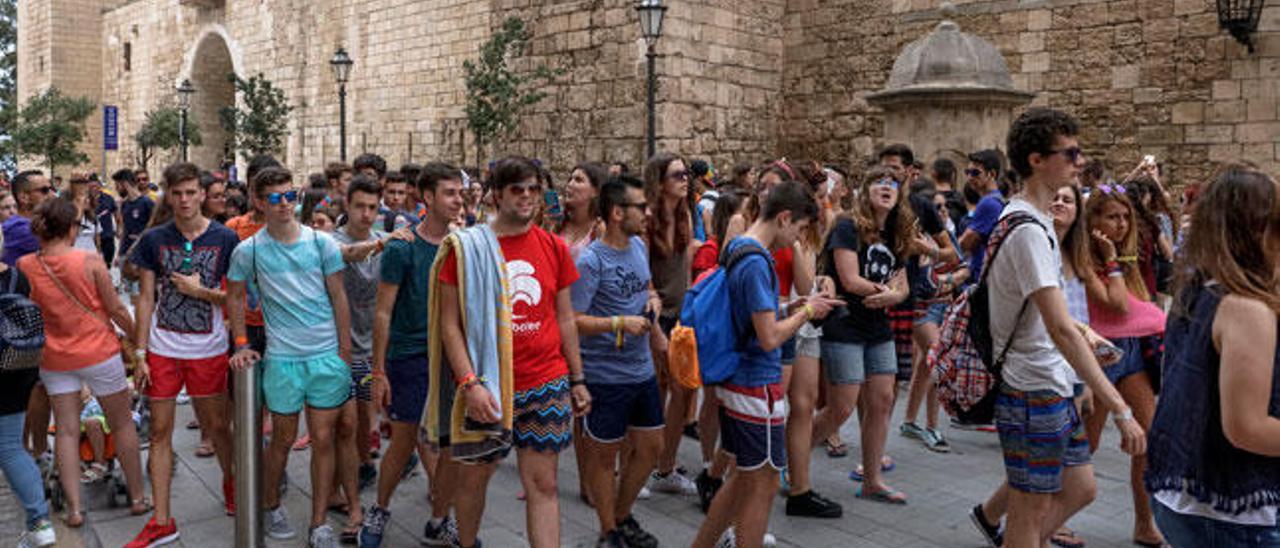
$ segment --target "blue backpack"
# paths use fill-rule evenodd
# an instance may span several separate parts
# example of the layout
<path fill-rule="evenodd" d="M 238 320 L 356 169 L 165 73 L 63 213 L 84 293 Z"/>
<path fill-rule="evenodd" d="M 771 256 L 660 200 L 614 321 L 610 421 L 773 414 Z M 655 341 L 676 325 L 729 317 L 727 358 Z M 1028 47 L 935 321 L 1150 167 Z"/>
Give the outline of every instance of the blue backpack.
<path fill-rule="evenodd" d="M 728 272 L 750 255 L 760 255 L 772 266 L 772 258 L 759 244 L 749 243 L 740 246 L 722 257 L 718 268 L 687 291 L 680 317 L 680 325 L 692 330 L 696 341 L 698 374 L 704 386 L 724 383 L 737 372 L 745 338 L 733 320 L 733 311 L 728 281 Z M 770 266 L 770 273 L 776 287 L 776 275 Z"/>

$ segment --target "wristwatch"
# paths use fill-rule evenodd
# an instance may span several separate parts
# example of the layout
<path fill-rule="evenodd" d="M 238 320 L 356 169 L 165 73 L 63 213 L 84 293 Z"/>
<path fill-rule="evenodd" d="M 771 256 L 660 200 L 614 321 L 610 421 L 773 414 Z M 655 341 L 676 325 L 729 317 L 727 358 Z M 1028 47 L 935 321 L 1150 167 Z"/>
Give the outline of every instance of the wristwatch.
<path fill-rule="evenodd" d="M 1113 411 L 1111 414 L 1113 420 L 1118 422 L 1123 421 L 1129 421 L 1134 420 L 1133 412 L 1131 408 L 1126 408 L 1122 411 Z"/>

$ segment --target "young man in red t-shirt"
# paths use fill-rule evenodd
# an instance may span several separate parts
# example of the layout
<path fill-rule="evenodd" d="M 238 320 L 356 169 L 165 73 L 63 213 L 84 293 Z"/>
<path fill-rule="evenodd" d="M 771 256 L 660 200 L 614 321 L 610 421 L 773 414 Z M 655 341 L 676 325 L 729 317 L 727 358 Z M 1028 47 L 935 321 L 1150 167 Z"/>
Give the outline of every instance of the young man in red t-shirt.
<path fill-rule="evenodd" d="M 489 180 L 498 212 L 490 224 L 498 239 L 506 263 L 512 312 L 514 400 L 513 434 L 521 480 L 527 496 L 527 535 L 533 548 L 561 546 L 556 479 L 558 453 L 571 444 L 571 416 L 585 416 L 592 400 L 584 382 L 570 288 L 579 276 L 565 242 L 532 224 L 543 197 L 537 167 L 527 158 L 510 157 L 498 162 Z M 460 313 L 456 255 L 449 254 L 440 272 L 440 327 L 446 355 L 456 379 L 475 379 Z M 455 501 L 461 547 L 480 546 L 477 536 L 488 482 L 502 453 L 492 462 L 460 466 L 457 492 L 470 494 Z M 502 407 L 482 383 L 466 381 L 464 391 L 467 417 L 483 423 L 497 423 Z"/>

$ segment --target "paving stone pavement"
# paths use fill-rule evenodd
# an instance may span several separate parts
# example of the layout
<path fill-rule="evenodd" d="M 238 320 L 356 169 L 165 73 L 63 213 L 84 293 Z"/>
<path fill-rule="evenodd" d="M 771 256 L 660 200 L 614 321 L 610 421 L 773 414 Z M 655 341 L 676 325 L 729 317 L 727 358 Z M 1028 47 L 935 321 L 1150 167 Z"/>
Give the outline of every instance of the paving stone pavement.
<path fill-rule="evenodd" d="M 984 543 L 969 521 L 967 510 L 983 499 L 1004 479 L 996 434 L 951 430 L 947 433 L 954 450 L 949 454 L 936 454 L 897 434 L 902 404 L 901 399 L 887 446 L 898 467 L 886 476 L 889 483 L 909 496 L 909 505 L 899 507 L 857 500 L 847 474 L 857 462 L 857 423 L 851 420 L 842 431 L 854 452 L 847 458 L 833 460 L 820 451 L 814 453 L 814 482 L 818 491 L 844 505 L 842 519 L 826 520 L 786 517 L 781 496 L 774 506 L 769 527 L 783 546 L 824 547 L 980 547 Z M 232 547 L 234 522 L 221 511 L 220 474 L 214 460 L 193 457 L 199 433 L 179 428 L 175 433 L 177 467 L 173 487 L 173 509 L 182 537 L 174 546 L 201 547 Z M 1108 430 L 1095 461 L 1098 484 L 1098 499 L 1068 524 L 1085 537 L 1090 547 L 1129 546 L 1133 511 L 1128 483 L 1128 458 L 1119 452 L 1117 434 Z M 503 462 L 491 483 L 481 537 L 488 548 L 525 547 L 523 503 L 515 498 L 520 487 L 513 456 Z M 703 518 L 694 498 L 655 494 L 650 500 L 637 502 L 634 514 L 643 526 L 659 538 L 663 546 L 688 546 Z M 383 545 L 391 547 L 416 546 L 428 513 L 426 476 L 420 471 L 401 485 L 391 503 L 392 523 Z M 564 546 L 595 546 L 596 514 L 578 499 L 578 479 L 572 450 L 562 453 L 559 482 Z M 304 547 L 310 500 L 309 451 L 292 452 L 288 469 L 290 488 L 285 504 L 300 537 L 290 542 L 266 541 L 268 548 Z M 122 546 L 142 528 L 145 519 L 91 500 L 88 536 L 96 536 L 104 547 Z M 681 445 L 680 463 L 696 472 L 699 461 L 697 444 L 686 438 Z M 192 417 L 190 406 L 179 406 L 177 425 L 184 425 Z M 340 530 L 343 516 L 330 515 L 330 524 Z M 361 494 L 366 506 L 374 499 L 373 488 Z M 7 517 L 12 510 L 6 505 L 0 523 L 11 523 Z"/>

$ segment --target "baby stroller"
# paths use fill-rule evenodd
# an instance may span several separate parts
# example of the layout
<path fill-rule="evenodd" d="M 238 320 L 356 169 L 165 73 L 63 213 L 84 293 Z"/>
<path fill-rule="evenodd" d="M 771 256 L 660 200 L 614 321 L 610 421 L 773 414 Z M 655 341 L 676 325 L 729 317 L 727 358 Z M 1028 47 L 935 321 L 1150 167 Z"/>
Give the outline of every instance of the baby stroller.
<path fill-rule="evenodd" d="M 82 432 L 80 441 L 79 454 L 83 466 L 87 467 L 86 474 L 81 479 L 85 492 L 86 500 L 92 500 L 105 490 L 107 506 L 111 508 L 127 506 L 129 502 L 128 489 L 123 473 L 116 460 L 116 452 L 113 435 L 106 433 L 103 445 L 103 458 L 99 459 L 88 436 Z M 47 467 L 43 478 L 47 499 L 54 510 L 59 512 L 65 509 L 66 495 L 59 477 L 58 467 L 54 464 Z M 133 417 L 141 441 L 149 439 L 149 424 L 148 407 L 144 398 L 134 398 Z M 50 426 L 50 435 L 54 434 L 56 426 Z M 105 462 L 105 466 L 98 465 L 100 461 Z"/>

